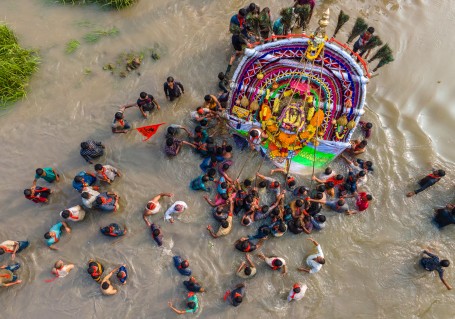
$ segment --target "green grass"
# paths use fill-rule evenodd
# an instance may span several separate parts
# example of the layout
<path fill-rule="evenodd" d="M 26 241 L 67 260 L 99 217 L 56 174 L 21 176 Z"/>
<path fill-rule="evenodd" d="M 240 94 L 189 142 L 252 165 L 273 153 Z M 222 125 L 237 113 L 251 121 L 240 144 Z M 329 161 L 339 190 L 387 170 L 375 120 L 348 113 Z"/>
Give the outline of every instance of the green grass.
<path fill-rule="evenodd" d="M 84 4 L 90 4 L 94 3 L 98 4 L 102 6 L 106 6 L 117 9 L 118 10 L 131 6 L 137 2 L 139 0 L 55 0 L 58 2 L 65 4 L 79 5 Z"/>
<path fill-rule="evenodd" d="M 0 108 L 5 108 L 16 101 L 26 97 L 26 90 L 29 81 L 32 74 L 38 70 L 39 58 L 35 50 L 28 50 L 23 48 L 18 44 L 17 39 L 13 32 L 5 24 L 0 24 Z"/>
<path fill-rule="evenodd" d="M 113 27 L 113 28 L 105 30 L 95 30 L 88 33 L 83 37 L 85 41 L 90 43 L 94 43 L 100 40 L 101 37 L 108 36 L 114 36 L 118 35 L 119 31 L 117 28 Z"/>
<path fill-rule="evenodd" d="M 65 51 L 67 54 L 71 54 L 75 52 L 80 45 L 80 42 L 76 40 L 72 39 L 74 40 L 70 40 L 66 45 L 66 47 Z"/>

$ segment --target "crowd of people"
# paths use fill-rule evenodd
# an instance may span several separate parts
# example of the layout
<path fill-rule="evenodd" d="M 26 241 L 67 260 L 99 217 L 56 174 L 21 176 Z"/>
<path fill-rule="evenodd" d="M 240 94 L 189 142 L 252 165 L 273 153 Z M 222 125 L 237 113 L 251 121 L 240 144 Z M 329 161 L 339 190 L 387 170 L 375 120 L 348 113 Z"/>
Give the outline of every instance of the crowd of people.
<path fill-rule="evenodd" d="M 219 75 L 219 86 L 222 91 L 219 96 L 208 94 L 201 101 L 200 105 L 189 114 L 194 123 L 193 129 L 173 123 L 167 127 L 163 143 L 163 152 L 170 157 L 177 157 L 185 144 L 201 157 L 200 172 L 187 184 L 208 203 L 215 224 L 206 226 L 208 235 L 216 239 L 231 234 L 233 227 L 246 227 L 252 233 L 233 242 L 233 248 L 244 254 L 246 259 L 232 272 L 242 281 L 224 294 L 224 300 L 236 307 L 244 301 L 247 289 L 246 280 L 251 279 L 262 271 L 252 259 L 255 255 L 259 263 L 265 263 L 270 270 L 286 274 L 293 270 L 316 275 L 327 261 L 320 243 L 308 236 L 316 251 L 307 256 L 304 265 L 289 265 L 285 257 L 263 252 L 252 254 L 260 248 L 264 250 L 268 242 L 278 240 L 284 236 L 301 236 L 324 231 L 325 226 L 336 213 L 351 215 L 365 212 L 373 199 L 372 195 L 362 189 L 374 173 L 373 161 L 359 158 L 364 156 L 373 127 L 371 123 L 361 121 L 358 126 L 360 139 L 352 141 L 352 145 L 341 157 L 345 164 L 342 171 L 336 172 L 328 167 L 305 183 L 300 177 L 292 176 L 287 169 L 272 169 L 269 174 L 259 172 L 263 164 L 254 172 L 248 172 L 249 177 L 239 180 L 245 164 L 239 173 L 230 172 L 235 160 L 234 152 L 236 144 L 228 142 L 234 140 L 220 133 L 225 125 L 225 102 L 229 94 L 228 77 L 234 58 L 242 50 L 237 45 L 242 37 L 248 38 L 253 31 L 247 25 L 248 15 L 271 15 L 267 7 L 262 10 L 253 3 L 232 17 L 230 29 L 234 33 L 233 42 L 236 52 L 229 63 L 227 71 Z M 75 176 L 72 182 L 73 189 L 80 194 L 81 203 L 58 212 L 60 218 L 44 235 L 47 246 L 55 251 L 64 232 L 71 232 L 70 224 L 83 221 L 87 214 L 95 211 L 114 212 L 120 209 L 120 196 L 108 190 L 109 186 L 124 174 L 111 165 L 97 163 L 104 155 L 105 146 L 100 141 L 88 140 L 80 143 L 80 154 L 86 162 L 93 165 L 94 172 L 82 171 Z M 164 222 L 172 223 L 189 208 L 185 201 L 174 201 L 165 211 L 160 202 L 163 197 L 174 198 L 173 193 L 159 193 L 146 203 L 142 218 L 151 232 L 151 236 L 158 246 L 163 246 L 162 224 L 154 216 L 164 211 Z M 178 274 L 187 278 L 182 282 L 188 291 L 185 309 L 179 309 L 169 302 L 169 307 L 178 314 L 193 313 L 199 309 L 198 293 L 206 292 L 191 270 L 189 260 L 177 255 L 171 260 Z M 114 267 L 108 274 L 100 260 L 90 259 L 87 263 L 87 272 L 98 285 L 104 295 L 114 295 L 119 291 L 111 280 L 112 275 L 116 274 L 118 285 L 125 285 L 128 278 L 128 267 L 124 264 Z M 36 169 L 34 179 L 30 188 L 24 190 L 24 197 L 36 203 L 48 203 L 52 194 L 51 185 L 61 182 L 57 168 L 43 167 Z M 125 109 L 137 107 L 143 117 L 160 110 L 161 106 L 151 94 L 141 92 L 136 102 L 124 105 L 115 113 L 111 128 L 113 133 L 127 133 L 132 127 L 124 117 Z M 443 268 L 451 264 L 426 250 L 420 264 L 428 271 L 437 271 L 445 287 L 452 289 L 443 278 Z M 11 263 L 0 268 L 0 285 L 6 287 L 22 283 L 17 274 L 20 263 Z M 258 151 L 268 138 L 260 127 L 252 127 L 244 142 L 252 152 Z M 12 260 L 31 244 L 27 241 L 5 240 L 0 245 L 0 255 L 10 253 Z M 164 84 L 164 92 L 167 99 L 172 101 L 184 95 L 184 85 L 169 76 Z M 418 194 L 438 182 L 446 173 L 440 169 L 436 169 L 419 182 L 420 188 L 408 193 L 409 197 Z M 435 213 L 435 222 L 440 227 L 455 223 L 455 205 L 448 205 Z M 99 230 L 103 236 L 120 237 L 128 233 L 127 226 L 110 223 Z M 66 277 L 76 265 L 59 260 L 53 266 L 51 272 L 56 278 Z M 296 301 L 303 298 L 308 288 L 304 282 L 293 282 L 287 300 Z M 268 19 L 266 25 L 260 29 L 260 37 L 265 38 L 277 30 Z M 296 0 L 295 5 L 309 4 L 314 8 L 314 1 Z M 44 181 L 49 187 L 37 185 L 40 180 Z"/>

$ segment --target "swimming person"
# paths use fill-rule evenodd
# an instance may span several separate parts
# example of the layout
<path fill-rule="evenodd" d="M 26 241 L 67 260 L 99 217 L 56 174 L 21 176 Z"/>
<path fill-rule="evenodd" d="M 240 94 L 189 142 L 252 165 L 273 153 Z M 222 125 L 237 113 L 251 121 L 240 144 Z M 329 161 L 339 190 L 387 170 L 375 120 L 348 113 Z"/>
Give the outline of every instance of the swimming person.
<path fill-rule="evenodd" d="M 123 112 L 119 111 L 115 113 L 111 126 L 112 132 L 115 133 L 127 133 L 131 128 L 130 124 L 124 119 L 124 115 Z"/>
<path fill-rule="evenodd" d="M 51 271 L 52 274 L 59 278 L 61 278 L 67 276 L 72 269 L 74 269 L 74 264 L 66 264 L 66 266 L 62 260 L 57 260 L 59 261 L 55 262 L 53 269 Z"/>
<path fill-rule="evenodd" d="M 175 313 L 180 314 L 190 313 L 194 313 L 198 310 L 199 306 L 198 299 L 194 292 L 190 292 L 187 294 L 187 298 L 186 309 L 184 310 L 180 310 L 174 307 L 171 301 L 168 302 L 168 305 Z"/>
<path fill-rule="evenodd" d="M 80 205 L 76 205 L 76 206 L 71 207 L 64 210 L 60 212 L 60 215 L 63 219 L 71 221 L 76 222 L 82 221 L 85 217 L 85 212 L 81 206 Z"/>
<path fill-rule="evenodd" d="M 127 232 L 127 228 L 125 225 L 123 229 L 116 223 L 112 223 L 107 226 L 104 227 L 100 227 L 100 231 L 103 235 L 113 237 L 119 237 L 125 235 Z"/>
<path fill-rule="evenodd" d="M 128 276 L 128 274 L 127 269 L 125 263 L 118 268 L 116 276 L 117 276 L 117 278 L 122 285 L 126 285 L 127 280 Z"/>
<path fill-rule="evenodd" d="M 360 128 L 366 139 L 370 138 L 372 133 L 373 124 L 369 122 L 359 121 L 359 125 L 358 127 Z"/>
<path fill-rule="evenodd" d="M 205 292 L 204 287 L 203 289 L 199 283 L 198 283 L 194 277 L 190 277 L 188 281 L 184 281 L 183 283 L 184 285 L 189 291 L 197 293 L 198 292 Z"/>
<path fill-rule="evenodd" d="M 184 89 L 183 85 L 179 82 L 175 81 L 173 77 L 169 76 L 163 86 L 164 86 L 164 90 L 166 97 L 169 101 L 173 101 L 174 99 L 180 97 L 183 93 L 184 95 Z"/>
<path fill-rule="evenodd" d="M 174 223 L 174 218 L 171 216 L 176 213 L 179 214 L 184 212 L 188 207 L 186 203 L 182 201 L 177 201 L 165 212 L 164 217 L 165 221 L 167 221 L 173 223 Z"/>
<path fill-rule="evenodd" d="M 150 227 L 151 225 L 152 224 L 148 221 L 147 217 L 151 216 L 159 212 L 161 208 L 161 203 L 160 205 L 159 200 L 163 197 L 171 197 L 175 195 L 171 193 L 160 193 L 154 197 L 149 201 L 147 203 L 144 210 L 143 214 L 143 218 L 148 227 Z"/>
<path fill-rule="evenodd" d="M 434 217 L 433 220 L 436 225 L 440 228 L 442 228 L 446 226 L 451 224 L 455 224 L 455 206 L 448 204 L 447 206 L 443 208 L 435 209 Z"/>
<path fill-rule="evenodd" d="M 308 240 L 312 241 L 315 246 L 316 246 L 317 252 L 316 254 L 313 254 L 307 257 L 306 262 L 306 263 L 308 267 L 302 267 L 296 268 L 300 271 L 302 271 L 313 274 L 319 271 L 325 263 L 324 255 L 321 247 L 318 242 L 317 242 L 312 238 L 308 238 Z"/>
<path fill-rule="evenodd" d="M 441 267 L 447 267 L 451 264 L 449 260 L 440 260 L 439 257 L 431 253 L 424 249 L 423 254 L 429 256 L 427 257 L 423 256 L 420 260 L 420 263 L 423 268 L 428 271 L 437 271 L 442 282 L 446 287 L 449 290 L 453 289 L 452 288 L 445 280 L 443 277 L 444 271 L 445 270 Z"/>
<path fill-rule="evenodd" d="M 158 246 L 162 246 L 163 235 L 160 227 L 157 225 L 153 223 L 150 227 L 151 229 L 152 237 L 157 244 Z"/>
<path fill-rule="evenodd" d="M 49 167 L 45 167 L 41 168 L 37 168 L 36 171 L 35 178 L 32 185 L 36 185 L 37 180 L 41 178 L 48 182 L 48 183 L 59 182 L 60 178 L 60 177 L 53 168 Z"/>
<path fill-rule="evenodd" d="M 209 180 L 209 178 L 206 174 L 202 174 L 194 179 L 190 182 L 190 187 L 191 189 L 196 191 L 200 190 L 208 192 L 212 191 L 211 190 L 211 188 L 207 188 L 206 185 L 206 184 Z"/>
<path fill-rule="evenodd" d="M 92 160 L 96 158 L 100 157 L 105 154 L 104 153 L 105 146 L 100 142 L 95 141 L 91 140 L 87 140 L 87 141 L 81 143 L 80 145 L 81 147 L 80 154 L 85 160 L 91 164 L 93 164 Z"/>
<path fill-rule="evenodd" d="M 307 285 L 305 284 L 295 283 L 293 286 L 293 287 L 289 293 L 288 298 L 287 296 L 287 301 L 290 302 L 294 300 L 296 301 L 301 300 L 304 296 L 306 292 L 307 288 Z"/>
<path fill-rule="evenodd" d="M 279 257 L 273 257 L 275 256 L 268 257 L 263 254 L 264 253 L 261 253 L 257 254 L 258 257 L 266 262 L 269 267 L 273 270 L 281 270 L 282 274 L 286 274 L 287 272 L 286 263 L 284 259 Z"/>
<path fill-rule="evenodd" d="M 244 282 L 240 284 L 236 285 L 235 289 L 231 291 L 228 290 L 225 294 L 224 300 L 228 300 L 228 301 L 232 306 L 236 307 L 240 305 L 243 301 L 246 292 L 245 290 L 246 288 Z"/>
<path fill-rule="evenodd" d="M 15 272 L 16 270 L 20 268 L 20 264 L 18 263 L 14 263 L 16 264 L 8 265 L 4 265 L 0 266 L 0 287 L 9 287 L 18 284 L 22 283 L 22 280 L 18 280 L 18 278 Z"/>
<path fill-rule="evenodd" d="M 420 185 L 420 188 L 414 191 L 409 192 L 405 195 L 408 197 L 411 197 L 419 193 L 432 186 L 436 183 L 443 177 L 445 176 L 445 171 L 441 169 L 437 170 L 433 170 L 433 172 L 422 179 L 417 183 Z"/>
<path fill-rule="evenodd" d="M 16 256 L 17 255 L 15 254 L 20 252 L 29 246 L 29 241 L 17 241 L 7 240 L 0 243 L 0 255 L 4 255 L 2 254 L 7 253 L 11 254 L 11 260 L 14 260 Z"/>
<path fill-rule="evenodd" d="M 68 226 L 66 222 L 62 221 L 63 222 L 59 222 L 51 227 L 49 231 L 45 233 L 44 237 L 46 241 L 48 247 L 53 250 L 57 250 L 56 246 L 55 245 L 60 239 L 62 232 L 62 228 L 64 228 L 67 233 L 70 233 L 71 231 L 70 227 Z"/>
<path fill-rule="evenodd" d="M 252 262 L 248 253 L 244 254 L 246 255 L 247 263 L 244 260 L 238 268 L 236 272 L 236 275 L 240 277 L 240 278 L 247 279 L 251 278 L 255 276 L 257 272 L 257 270 L 253 262 Z"/>
<path fill-rule="evenodd" d="M 114 181 L 116 177 L 121 177 L 121 174 L 119 170 L 114 167 L 110 165 L 95 164 L 94 168 L 96 172 L 96 176 L 99 180 L 107 183 L 110 184 Z"/>
<path fill-rule="evenodd" d="M 243 252 L 251 252 L 261 247 L 265 239 L 261 239 L 255 244 L 248 239 L 250 238 L 244 237 L 241 238 L 235 242 L 235 248 L 240 251 Z"/>
<path fill-rule="evenodd" d="M 114 269 L 107 275 L 101 280 L 100 286 L 101 292 L 105 295 L 113 295 L 117 293 L 118 291 L 112 284 L 110 281 L 111 276 L 121 267 L 118 267 Z"/>
<path fill-rule="evenodd" d="M 30 189 L 26 189 L 24 190 L 24 194 L 25 198 L 34 202 L 35 203 L 48 203 L 49 199 L 49 197 L 52 193 L 51 189 L 44 187 L 36 186 L 35 188 L 33 185 Z"/>
<path fill-rule="evenodd" d="M 189 263 L 188 260 L 185 260 L 179 256 L 174 256 L 173 259 L 174 265 L 175 267 L 181 275 L 187 276 L 191 276 L 191 270 L 187 267 L 189 267 Z"/>
<path fill-rule="evenodd" d="M 95 281 L 99 283 L 101 281 L 101 277 L 104 271 L 104 269 L 103 265 L 99 262 L 92 259 L 90 259 L 88 263 L 88 267 L 87 271 Z"/>

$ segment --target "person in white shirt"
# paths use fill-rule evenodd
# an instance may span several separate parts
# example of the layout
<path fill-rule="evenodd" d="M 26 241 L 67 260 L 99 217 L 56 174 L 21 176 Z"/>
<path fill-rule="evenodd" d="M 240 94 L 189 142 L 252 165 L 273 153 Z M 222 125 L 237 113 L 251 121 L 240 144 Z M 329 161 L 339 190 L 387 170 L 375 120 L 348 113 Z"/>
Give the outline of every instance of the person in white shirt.
<path fill-rule="evenodd" d="M 307 257 L 306 262 L 309 268 L 305 267 L 299 267 L 298 269 L 299 271 L 303 271 L 309 273 L 315 273 L 319 271 L 325 263 L 324 255 L 321 246 L 312 238 L 308 238 L 308 240 L 312 241 L 314 245 L 315 245 L 317 249 L 317 253 L 311 255 Z"/>
<path fill-rule="evenodd" d="M 161 193 L 152 198 L 146 205 L 143 214 L 143 218 L 148 227 L 150 227 L 151 225 L 152 224 L 148 221 L 147 217 L 155 214 L 159 212 L 161 208 L 161 204 L 159 202 L 162 196 L 171 197 L 175 195 L 171 193 Z"/>
<path fill-rule="evenodd" d="M 307 288 L 307 286 L 308 285 L 304 284 L 295 283 L 289 294 L 287 298 L 288 302 L 290 302 L 294 300 L 296 301 L 301 300 L 304 296 L 306 292 Z"/>
<path fill-rule="evenodd" d="M 175 213 L 180 213 L 184 212 L 184 210 L 188 208 L 187 204 L 185 202 L 181 201 L 177 201 L 165 212 L 164 217 L 165 221 L 168 221 L 172 223 L 174 222 L 174 218 L 171 216 Z"/>
<path fill-rule="evenodd" d="M 325 181 L 331 177 L 335 176 L 336 174 L 335 170 L 334 172 L 330 167 L 327 167 L 318 177 L 319 180 L 324 181 Z"/>
<path fill-rule="evenodd" d="M 257 256 L 261 259 L 265 261 L 269 267 L 273 270 L 281 270 L 282 274 L 286 274 L 287 272 L 286 262 L 283 258 L 272 256 L 268 257 L 261 253 L 260 252 Z"/>
<path fill-rule="evenodd" d="M 62 260 L 58 260 L 54 265 L 54 267 L 51 272 L 57 277 L 61 278 L 67 276 L 72 269 L 74 268 L 74 264 L 67 264 L 66 266 Z"/>
<path fill-rule="evenodd" d="M 81 194 L 82 200 L 82 204 L 87 208 L 92 208 L 95 201 L 98 195 L 100 195 L 101 194 L 93 189 L 94 188 L 88 187 L 84 187 Z"/>
<path fill-rule="evenodd" d="M 114 167 L 110 165 L 105 165 L 97 164 L 94 166 L 96 173 L 96 177 L 101 181 L 102 181 L 106 182 L 110 184 L 114 181 L 115 177 L 121 177 L 121 174 L 119 170 Z"/>
<path fill-rule="evenodd" d="M 77 205 L 67 209 L 60 212 L 60 215 L 63 219 L 72 221 L 77 222 L 82 221 L 85 217 L 85 212 L 81 206 L 79 205 Z"/>

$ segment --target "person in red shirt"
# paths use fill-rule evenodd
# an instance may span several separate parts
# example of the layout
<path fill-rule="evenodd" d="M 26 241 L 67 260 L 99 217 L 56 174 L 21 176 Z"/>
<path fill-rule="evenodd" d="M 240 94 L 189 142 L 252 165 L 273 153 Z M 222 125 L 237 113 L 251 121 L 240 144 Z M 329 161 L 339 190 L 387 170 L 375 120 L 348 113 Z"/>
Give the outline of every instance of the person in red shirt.
<path fill-rule="evenodd" d="M 48 198 L 52 192 L 51 189 L 45 187 L 35 186 L 37 187 L 32 187 L 29 189 L 25 189 L 24 192 L 25 198 L 26 198 L 36 203 L 46 203 L 48 202 Z"/>
<path fill-rule="evenodd" d="M 373 199 L 372 195 L 368 194 L 365 192 L 361 192 L 352 196 L 356 196 L 356 205 L 358 209 L 358 211 L 350 211 L 346 214 L 351 215 L 352 215 L 366 210 L 369 206 L 369 202 Z M 349 196 L 345 196 L 345 198 L 347 197 Z"/>

